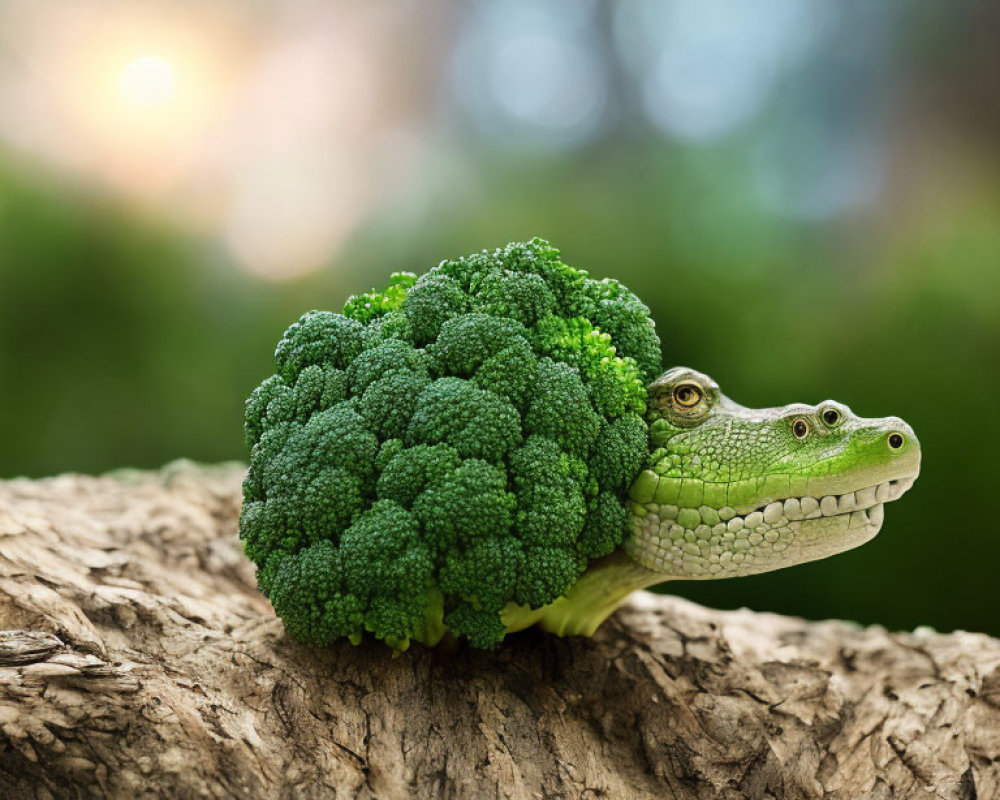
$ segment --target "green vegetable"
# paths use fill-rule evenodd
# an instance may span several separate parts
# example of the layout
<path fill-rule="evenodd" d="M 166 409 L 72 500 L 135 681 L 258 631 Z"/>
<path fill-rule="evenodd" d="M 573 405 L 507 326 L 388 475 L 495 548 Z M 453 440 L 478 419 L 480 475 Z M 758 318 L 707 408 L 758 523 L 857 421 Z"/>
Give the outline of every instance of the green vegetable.
<path fill-rule="evenodd" d="M 411 640 L 433 643 L 447 630 L 482 648 L 496 645 L 508 630 L 500 613 L 512 604 L 537 609 L 566 594 L 594 559 L 612 552 L 626 537 L 628 488 L 648 456 L 644 387 L 659 371 L 659 343 L 648 309 L 619 282 L 595 280 L 562 262 L 550 244 L 537 239 L 441 264 L 420 277 L 396 272 L 388 288 L 350 298 L 341 313 L 310 311 L 288 329 L 276 350 L 276 374 L 266 379 L 246 403 L 246 438 L 252 454 L 240 531 L 247 554 L 259 566 L 259 584 L 294 637 L 319 645 L 368 632 L 400 649 Z"/>

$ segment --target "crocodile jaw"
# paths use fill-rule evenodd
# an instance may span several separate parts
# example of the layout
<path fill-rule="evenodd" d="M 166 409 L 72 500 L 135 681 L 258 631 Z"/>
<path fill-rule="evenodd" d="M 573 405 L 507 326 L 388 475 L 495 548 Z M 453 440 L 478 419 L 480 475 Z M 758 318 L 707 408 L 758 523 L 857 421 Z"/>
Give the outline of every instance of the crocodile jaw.
<path fill-rule="evenodd" d="M 884 517 L 884 505 L 899 498 L 913 485 L 915 474 L 836 495 L 794 497 L 775 501 L 759 507 L 682 509 L 675 505 L 651 503 L 632 506 L 631 533 L 624 546 L 626 551 L 636 562 L 668 578 L 701 579 L 732 577 L 763 572 L 827 557 L 863 544 L 879 533 Z"/>

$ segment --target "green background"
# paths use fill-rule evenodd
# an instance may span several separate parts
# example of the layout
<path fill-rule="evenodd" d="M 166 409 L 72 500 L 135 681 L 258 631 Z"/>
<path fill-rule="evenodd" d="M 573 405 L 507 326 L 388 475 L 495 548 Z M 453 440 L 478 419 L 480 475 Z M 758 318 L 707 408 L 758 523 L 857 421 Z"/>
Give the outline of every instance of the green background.
<path fill-rule="evenodd" d="M 1000 112 L 994 89 L 999 60 L 984 34 L 999 21 L 986 5 L 882 4 L 874 24 L 857 2 L 834 36 L 781 78 L 755 112 L 717 137 L 674 136 L 641 118 L 637 77 L 610 66 L 606 111 L 582 141 L 547 134 L 547 128 L 463 103 L 450 64 L 422 76 L 439 103 L 423 133 L 430 153 L 419 176 L 390 201 L 375 205 L 314 273 L 294 280 L 268 283 L 242 270 L 215 237 L 136 208 L 129 198 L 10 146 L 0 147 L 0 476 L 40 476 L 66 471 L 99 472 L 122 466 L 155 467 L 180 456 L 206 461 L 244 458 L 241 421 L 243 398 L 271 370 L 271 353 L 284 328 L 308 308 L 338 308 L 349 294 L 383 283 L 395 268 L 422 270 L 444 258 L 536 235 L 551 239 L 569 263 L 622 280 L 651 306 L 663 343 L 664 365 L 686 364 L 712 374 L 727 395 L 751 407 L 836 398 L 866 416 L 900 415 L 914 427 L 923 445 L 923 474 L 905 499 L 888 507 L 882 535 L 858 551 L 778 573 L 734 580 L 672 585 L 669 590 L 712 605 L 883 623 L 892 628 L 960 628 L 1000 634 L 996 508 L 1000 374 Z M 481 3 L 477 12 L 452 11 L 454 24 L 435 45 L 457 51 L 492 24 Z M 615 3 L 593 3 L 592 30 L 603 59 Z M 873 185 L 831 200 L 816 189 L 844 176 L 856 181 L 877 175 Z M 447 180 L 447 161 L 462 157 L 462 181 Z M 869 42 L 860 53 L 851 48 L 865 25 Z M 760 164 L 780 166 L 770 184 Z"/>

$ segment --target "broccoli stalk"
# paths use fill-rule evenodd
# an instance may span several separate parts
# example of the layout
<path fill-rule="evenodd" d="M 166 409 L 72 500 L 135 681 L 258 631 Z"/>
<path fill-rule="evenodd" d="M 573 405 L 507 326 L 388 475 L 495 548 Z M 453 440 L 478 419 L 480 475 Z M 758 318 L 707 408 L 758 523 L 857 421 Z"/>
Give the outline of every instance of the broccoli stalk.
<path fill-rule="evenodd" d="M 502 609 L 501 618 L 508 632 L 516 632 L 536 624 L 544 630 L 559 635 L 592 635 L 607 618 L 633 592 L 662 582 L 662 576 L 640 565 L 620 549 L 590 563 L 587 569 L 565 595 L 540 608 L 512 604 Z"/>

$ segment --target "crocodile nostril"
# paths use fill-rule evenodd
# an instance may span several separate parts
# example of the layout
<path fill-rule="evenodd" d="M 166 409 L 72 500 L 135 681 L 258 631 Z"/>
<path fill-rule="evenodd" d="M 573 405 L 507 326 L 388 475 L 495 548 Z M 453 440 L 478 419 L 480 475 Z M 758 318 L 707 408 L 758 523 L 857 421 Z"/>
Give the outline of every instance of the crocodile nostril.
<path fill-rule="evenodd" d="M 889 435 L 887 440 L 890 448 L 894 450 L 898 450 L 903 447 L 904 442 L 904 438 L 901 434 L 894 432 Z"/>

